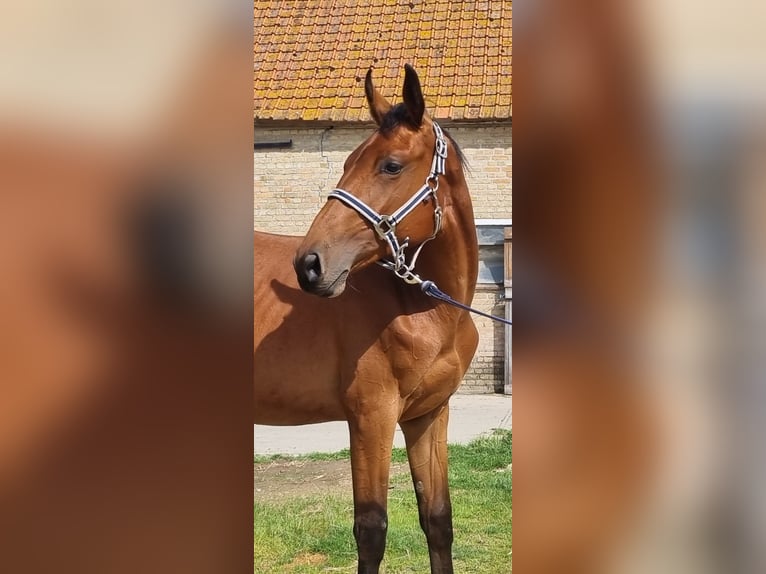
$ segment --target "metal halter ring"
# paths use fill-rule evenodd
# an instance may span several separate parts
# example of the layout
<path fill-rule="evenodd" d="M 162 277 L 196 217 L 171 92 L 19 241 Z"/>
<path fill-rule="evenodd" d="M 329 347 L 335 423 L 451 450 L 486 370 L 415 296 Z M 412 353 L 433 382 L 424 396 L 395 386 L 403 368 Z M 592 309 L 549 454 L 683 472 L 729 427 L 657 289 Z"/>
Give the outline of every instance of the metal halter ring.
<path fill-rule="evenodd" d="M 390 216 L 386 215 L 381 215 L 379 221 L 373 224 L 376 231 L 381 238 L 385 238 L 388 234 L 395 231 L 396 227 L 396 223 Z"/>

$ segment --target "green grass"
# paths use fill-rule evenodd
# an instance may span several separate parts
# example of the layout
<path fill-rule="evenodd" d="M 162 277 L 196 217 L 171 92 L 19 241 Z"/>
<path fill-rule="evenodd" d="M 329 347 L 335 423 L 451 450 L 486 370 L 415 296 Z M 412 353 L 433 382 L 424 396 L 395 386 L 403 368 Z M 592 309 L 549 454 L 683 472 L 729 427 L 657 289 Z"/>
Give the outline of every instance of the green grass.
<path fill-rule="evenodd" d="M 348 460 L 350 456 L 350 450 L 347 448 L 333 453 L 313 453 L 294 456 L 278 454 L 270 455 L 254 455 L 254 464 L 266 463 L 276 461 L 308 460 L 319 461 Z M 405 449 L 394 449 L 403 451 Z M 406 451 L 404 455 L 406 461 Z"/>
<path fill-rule="evenodd" d="M 510 431 L 496 431 L 492 436 L 479 439 L 466 446 L 449 445 L 450 479 L 455 539 L 453 551 L 456 572 L 476 574 L 506 574 L 511 572 L 512 508 L 512 476 L 510 470 L 512 437 Z M 353 506 L 350 491 L 328 496 L 306 496 L 267 502 L 257 502 L 254 506 L 254 532 L 255 572 L 264 574 L 346 572 L 356 572 L 356 551 L 352 531 Z M 405 474 L 393 477 L 389 494 L 389 523 L 386 552 L 381 572 L 388 574 L 424 573 L 429 571 L 425 538 L 419 526 L 415 499 L 409 475 Z M 300 460 L 336 460 L 348 458 L 348 451 L 339 453 L 310 455 Z M 395 462 L 406 462 L 405 449 L 395 449 L 391 459 Z M 255 462 L 278 461 L 280 457 L 259 457 Z"/>

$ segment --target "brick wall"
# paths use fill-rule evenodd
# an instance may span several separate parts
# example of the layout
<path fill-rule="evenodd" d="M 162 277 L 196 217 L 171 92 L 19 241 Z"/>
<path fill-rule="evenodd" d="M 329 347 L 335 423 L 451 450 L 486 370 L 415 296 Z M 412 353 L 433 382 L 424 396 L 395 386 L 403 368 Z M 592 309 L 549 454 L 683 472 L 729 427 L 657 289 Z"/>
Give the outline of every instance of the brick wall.
<path fill-rule="evenodd" d="M 480 335 L 479 345 L 468 373 L 467 372 L 461 391 L 466 392 L 502 392 L 504 387 L 504 370 L 505 328 L 503 324 L 474 314 L 474 320 Z M 493 287 L 479 286 L 474 296 L 473 307 L 498 316 L 505 317 L 505 303 L 502 290 Z"/>
<path fill-rule="evenodd" d="M 254 227 L 262 231 L 298 235 L 306 232 L 314 216 L 324 203 L 328 192 L 333 189 L 340 177 L 344 160 L 371 132 L 371 127 L 306 128 L 302 127 L 255 127 L 255 143 L 293 141 L 290 148 L 257 149 L 254 156 Z M 473 201 L 475 217 L 481 219 L 510 219 L 512 215 L 512 156 L 511 125 L 506 124 L 490 124 L 445 126 L 463 150 L 468 160 L 470 170 L 466 177 Z M 502 326 L 483 318 L 475 317 L 480 333 L 479 348 L 462 387 L 463 392 L 490 392 L 502 390 L 504 350 Z M 502 289 L 481 287 L 474 298 L 474 307 L 503 316 Z"/>

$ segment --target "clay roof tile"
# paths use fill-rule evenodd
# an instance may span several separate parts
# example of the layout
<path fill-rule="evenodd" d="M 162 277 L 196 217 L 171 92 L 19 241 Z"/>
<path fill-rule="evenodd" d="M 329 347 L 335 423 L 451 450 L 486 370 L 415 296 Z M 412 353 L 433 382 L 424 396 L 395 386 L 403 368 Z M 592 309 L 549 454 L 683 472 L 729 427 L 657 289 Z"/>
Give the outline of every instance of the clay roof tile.
<path fill-rule="evenodd" d="M 403 63 L 412 63 L 418 71 L 430 112 L 437 119 L 474 119 L 487 120 L 510 119 L 512 110 L 512 30 L 512 0 L 373 0 L 363 3 L 352 0 L 307 0 L 291 3 L 274 0 L 254 0 L 254 114 L 256 119 L 355 122 L 370 121 L 363 92 L 363 78 L 368 68 L 373 66 L 376 85 L 387 98 L 397 101 L 400 97 Z"/>

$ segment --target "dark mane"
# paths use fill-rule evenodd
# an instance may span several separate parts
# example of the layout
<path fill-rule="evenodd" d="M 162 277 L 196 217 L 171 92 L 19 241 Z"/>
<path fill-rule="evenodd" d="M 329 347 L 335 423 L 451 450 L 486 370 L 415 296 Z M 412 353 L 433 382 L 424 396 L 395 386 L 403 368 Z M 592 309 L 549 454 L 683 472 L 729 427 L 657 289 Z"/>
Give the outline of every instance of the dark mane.
<path fill-rule="evenodd" d="M 387 135 L 393 131 L 398 125 L 410 125 L 406 108 L 402 102 L 391 107 L 389 111 L 383 117 L 380 123 L 379 130 L 383 135 Z M 464 170 L 470 171 L 470 167 L 464 154 L 460 147 L 448 131 L 442 127 L 443 132 L 450 141 Z"/>

